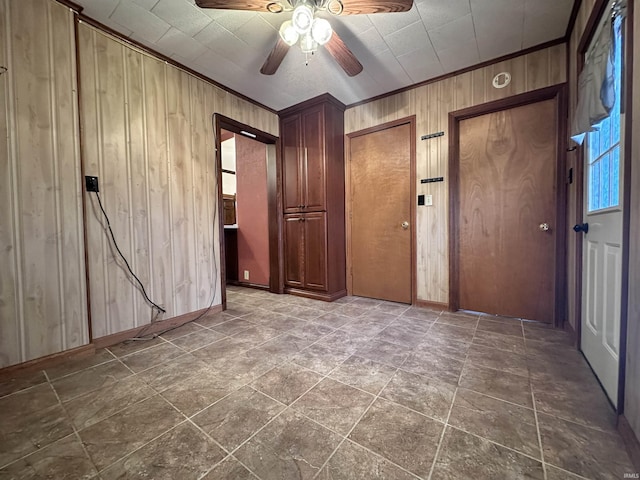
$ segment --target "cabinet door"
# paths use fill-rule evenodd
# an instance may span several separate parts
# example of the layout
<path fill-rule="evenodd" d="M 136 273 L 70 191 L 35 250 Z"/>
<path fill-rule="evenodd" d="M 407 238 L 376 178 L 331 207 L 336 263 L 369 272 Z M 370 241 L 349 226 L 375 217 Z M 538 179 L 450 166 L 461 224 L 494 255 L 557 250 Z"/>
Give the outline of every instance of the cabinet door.
<path fill-rule="evenodd" d="M 305 214 L 302 224 L 304 227 L 304 282 L 306 288 L 321 290 L 327 290 L 327 239 L 326 216 L 326 212 L 319 212 Z"/>
<path fill-rule="evenodd" d="M 304 283 L 303 271 L 304 267 L 304 217 L 301 215 L 284 215 L 284 241 L 285 285 L 292 287 L 303 287 Z"/>
<path fill-rule="evenodd" d="M 284 213 L 291 213 L 299 212 L 303 203 L 303 196 L 302 192 L 303 184 L 303 171 L 302 158 L 300 157 L 301 145 L 300 115 L 295 115 L 282 121 L 282 135 L 283 177 L 283 191 Z"/>
<path fill-rule="evenodd" d="M 304 166 L 304 174 L 303 178 L 304 184 L 303 191 L 303 199 L 304 211 L 322 211 L 326 210 L 326 201 L 325 194 L 326 190 L 325 157 L 325 122 L 324 107 L 321 105 L 310 109 L 302 114 L 302 158 Z"/>

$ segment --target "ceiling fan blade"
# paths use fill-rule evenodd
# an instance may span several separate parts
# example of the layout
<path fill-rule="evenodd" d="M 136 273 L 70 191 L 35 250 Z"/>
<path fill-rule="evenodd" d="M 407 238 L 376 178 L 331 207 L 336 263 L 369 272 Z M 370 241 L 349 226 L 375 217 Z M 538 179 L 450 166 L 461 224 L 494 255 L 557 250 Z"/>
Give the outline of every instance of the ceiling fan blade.
<path fill-rule="evenodd" d="M 243 10 L 277 13 L 281 12 L 286 8 L 291 8 L 286 0 L 196 0 L 196 4 L 201 8 L 220 9 Z"/>
<path fill-rule="evenodd" d="M 410 10 L 413 5 L 413 0 L 329 0 L 327 4 L 327 9 L 332 13 L 339 15 L 372 14 L 378 13 L 405 12 Z"/>
<path fill-rule="evenodd" d="M 276 72 L 290 48 L 288 44 L 283 41 L 279 36 L 278 41 L 270 53 L 262 67 L 259 72 L 265 75 L 272 75 Z"/>
<path fill-rule="evenodd" d="M 329 41 L 325 46 L 326 50 L 330 53 L 347 74 L 349 76 L 354 76 L 362 72 L 363 68 L 361 64 L 335 31 L 334 31 Z"/>

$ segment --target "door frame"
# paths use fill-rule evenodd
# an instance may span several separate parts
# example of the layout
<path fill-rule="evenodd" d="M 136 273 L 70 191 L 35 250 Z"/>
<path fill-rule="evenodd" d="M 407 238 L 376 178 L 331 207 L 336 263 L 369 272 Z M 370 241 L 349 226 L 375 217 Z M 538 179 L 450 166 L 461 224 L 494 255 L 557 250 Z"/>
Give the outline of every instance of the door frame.
<path fill-rule="evenodd" d="M 621 181 L 623 186 L 622 205 L 623 210 L 622 231 L 621 303 L 620 310 L 620 343 L 617 403 L 616 412 L 619 416 L 624 414 L 626 379 L 626 363 L 628 316 L 630 239 L 631 181 L 632 136 L 633 88 L 634 1 L 627 3 L 627 15 L 625 21 L 623 52 L 624 69 L 623 74 L 624 96 L 621 101 L 621 106 L 625 115 L 625 135 L 623 148 L 624 162 Z M 584 58 L 602 18 L 610 4 L 610 0 L 596 0 L 577 48 L 575 88 L 578 84 L 578 77 L 584 66 Z M 582 327 L 582 313 L 583 235 L 577 235 L 575 241 L 576 260 L 575 269 L 575 289 L 576 295 L 574 299 L 577 345 L 578 350 L 582 353 L 581 337 Z M 584 211 L 584 165 L 585 153 L 584 144 L 576 148 L 575 180 L 576 184 L 576 223 L 583 223 Z"/>
<path fill-rule="evenodd" d="M 416 116 L 413 115 L 361 130 L 349 133 L 345 137 L 345 203 L 346 213 L 345 217 L 347 281 L 347 294 L 351 296 L 353 289 L 352 262 L 352 223 L 351 172 L 351 140 L 357 137 L 408 124 L 410 128 L 410 213 L 411 283 L 411 304 L 417 304 L 417 259 L 416 252 L 417 248 L 416 225 L 417 214 L 416 205 Z"/>
<path fill-rule="evenodd" d="M 225 130 L 245 136 L 263 144 L 275 146 L 275 154 L 267 157 L 267 187 L 269 227 L 269 260 L 270 268 L 269 291 L 275 293 L 283 293 L 282 237 L 281 233 L 282 214 L 281 197 L 278 193 L 280 189 L 280 174 L 279 170 L 280 144 L 279 138 L 250 126 L 237 121 L 218 113 L 214 113 L 212 118 L 215 144 L 215 165 L 217 184 L 217 206 L 219 222 L 221 298 L 223 311 L 227 308 L 226 297 L 226 276 L 225 259 L 226 251 L 224 233 L 222 186 L 221 131 Z"/>
<path fill-rule="evenodd" d="M 556 100 L 556 119 L 558 127 L 556 151 L 556 229 L 555 260 L 554 311 L 553 326 L 562 328 L 566 319 L 566 240 L 567 236 L 566 211 L 567 198 L 566 163 L 567 114 L 568 110 L 566 90 L 566 84 L 563 83 L 456 111 L 449 113 L 449 173 L 450 177 L 449 196 L 449 309 L 456 312 L 459 308 L 459 253 L 458 228 L 460 199 L 459 184 L 459 151 L 460 121 L 517 107 L 549 100 Z"/>

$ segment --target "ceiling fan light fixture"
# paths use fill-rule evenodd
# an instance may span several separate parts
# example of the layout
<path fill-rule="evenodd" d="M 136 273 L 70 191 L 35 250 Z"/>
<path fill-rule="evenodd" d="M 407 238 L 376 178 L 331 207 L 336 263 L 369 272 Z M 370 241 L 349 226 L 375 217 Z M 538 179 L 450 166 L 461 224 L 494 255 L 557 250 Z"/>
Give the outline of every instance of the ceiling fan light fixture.
<path fill-rule="evenodd" d="M 310 31 L 313 21 L 313 10 L 308 4 L 303 2 L 298 4 L 294 10 L 292 17 L 292 23 L 298 34 L 303 35 Z"/>
<path fill-rule="evenodd" d="M 313 54 L 317 50 L 318 44 L 312 37 L 311 33 L 307 33 L 301 37 L 300 42 L 300 47 L 303 53 L 308 54 Z"/>
<path fill-rule="evenodd" d="M 279 34 L 282 39 L 287 45 L 292 46 L 298 41 L 299 37 L 298 33 L 294 27 L 291 21 L 284 21 L 279 30 Z"/>
<path fill-rule="evenodd" d="M 315 18 L 312 24 L 311 35 L 314 41 L 321 45 L 325 45 L 330 39 L 332 35 L 332 29 L 330 23 L 325 19 L 319 18 Z"/>

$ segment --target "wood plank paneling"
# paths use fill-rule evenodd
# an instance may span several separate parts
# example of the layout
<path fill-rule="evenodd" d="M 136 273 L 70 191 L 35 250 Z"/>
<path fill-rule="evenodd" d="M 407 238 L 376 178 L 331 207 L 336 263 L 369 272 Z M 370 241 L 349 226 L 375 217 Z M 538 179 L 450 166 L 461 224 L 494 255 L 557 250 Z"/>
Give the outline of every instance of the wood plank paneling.
<path fill-rule="evenodd" d="M 0 164 L 0 198 L 4 203 L 0 217 L 0 339 L 0 368 L 87 344 L 89 340 L 87 318 L 79 152 L 77 130 L 77 94 L 75 56 L 74 17 L 70 9 L 57 3 L 28 0 L 17 2 L 2 0 L 0 4 L 0 63 L 8 69 L 0 78 L 1 97 L 0 144 L 3 160 Z"/>
<path fill-rule="evenodd" d="M 212 115 L 219 113 L 272 134 L 278 135 L 278 117 L 225 91 L 130 46 L 82 22 L 79 26 L 82 123 L 85 170 L 87 175 L 99 175 L 101 194 L 119 244 L 153 300 L 167 310 L 161 318 L 167 319 L 221 303 L 219 269 L 220 263 L 215 150 Z M 117 260 L 106 236 L 93 194 L 86 194 L 91 206 L 87 213 L 88 244 L 93 332 L 96 338 L 109 335 L 150 323 L 152 311 Z"/>
<path fill-rule="evenodd" d="M 416 115 L 417 133 L 417 194 L 433 195 L 433 207 L 417 207 L 417 291 L 419 300 L 428 302 L 449 303 L 448 254 L 448 135 L 421 142 L 420 136 L 441 131 L 447 132 L 449 112 L 545 87 L 566 81 L 566 45 L 557 45 L 546 49 L 485 67 L 440 81 L 422 86 L 388 97 L 347 109 L 345 113 L 345 133 L 350 133 L 411 115 Z M 491 84 L 494 74 L 507 70 L 512 76 L 512 84 L 502 90 L 494 89 Z M 444 176 L 445 182 L 424 185 L 419 183 L 420 178 Z"/>

